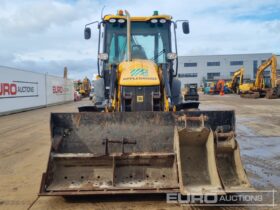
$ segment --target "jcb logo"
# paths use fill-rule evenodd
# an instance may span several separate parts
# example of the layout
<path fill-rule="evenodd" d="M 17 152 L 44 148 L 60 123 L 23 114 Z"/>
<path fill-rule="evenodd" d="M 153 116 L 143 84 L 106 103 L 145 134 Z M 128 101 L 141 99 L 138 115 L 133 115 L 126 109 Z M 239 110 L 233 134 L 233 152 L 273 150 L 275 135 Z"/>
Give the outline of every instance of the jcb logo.
<path fill-rule="evenodd" d="M 148 70 L 141 68 L 138 68 L 131 70 L 130 74 L 132 75 L 130 76 L 148 76 Z"/>

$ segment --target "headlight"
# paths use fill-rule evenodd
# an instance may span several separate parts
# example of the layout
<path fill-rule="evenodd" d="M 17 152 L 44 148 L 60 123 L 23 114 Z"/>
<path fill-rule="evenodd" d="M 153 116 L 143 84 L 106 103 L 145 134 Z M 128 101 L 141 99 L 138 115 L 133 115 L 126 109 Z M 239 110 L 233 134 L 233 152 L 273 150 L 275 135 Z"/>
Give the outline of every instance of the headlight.
<path fill-rule="evenodd" d="M 170 60 L 175 60 L 177 58 L 177 54 L 175 53 L 167 53 L 167 59 Z"/>
<path fill-rule="evenodd" d="M 115 23 L 116 21 L 116 19 L 110 19 L 109 22 L 111 23 Z"/>
<path fill-rule="evenodd" d="M 151 23 L 158 23 L 158 19 L 153 19 L 152 18 Z"/>
<path fill-rule="evenodd" d="M 166 23 L 166 20 L 164 19 L 160 19 L 160 21 L 158 22 L 162 23 Z"/>
<path fill-rule="evenodd" d="M 125 21 L 125 19 L 118 19 L 118 23 L 124 23 Z"/>

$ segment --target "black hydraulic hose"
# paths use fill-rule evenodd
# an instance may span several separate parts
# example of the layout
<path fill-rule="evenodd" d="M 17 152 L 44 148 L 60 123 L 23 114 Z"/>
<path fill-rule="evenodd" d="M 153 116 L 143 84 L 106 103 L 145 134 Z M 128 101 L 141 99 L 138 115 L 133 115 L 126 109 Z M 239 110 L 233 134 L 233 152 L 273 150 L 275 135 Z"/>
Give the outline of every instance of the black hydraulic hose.
<path fill-rule="evenodd" d="M 175 42 L 175 49 L 176 55 L 178 55 L 177 51 L 177 43 L 176 28 L 177 26 L 175 22 L 171 22 L 173 23 L 174 36 Z M 175 77 L 176 77 L 178 72 L 178 56 L 176 58 L 176 64 L 175 75 L 172 76 Z"/>
<path fill-rule="evenodd" d="M 98 24 L 99 33 L 98 42 L 98 50 L 97 55 L 99 55 L 100 51 L 100 43 L 101 31 L 100 27 L 101 29 L 101 24 L 102 22 Z M 97 64 L 98 74 L 101 78 L 102 77 L 100 73 L 100 69 L 99 58 L 97 60 Z"/>
<path fill-rule="evenodd" d="M 112 66 L 110 80 L 110 90 L 109 95 L 110 99 L 113 99 L 114 97 L 115 88 L 116 80 L 116 73 L 117 67 L 115 64 L 113 65 Z"/>
<path fill-rule="evenodd" d="M 167 65 L 169 64 L 162 64 L 162 69 L 163 75 L 164 85 L 167 96 L 167 97 L 171 99 L 171 92 L 169 80 L 168 71 Z"/>

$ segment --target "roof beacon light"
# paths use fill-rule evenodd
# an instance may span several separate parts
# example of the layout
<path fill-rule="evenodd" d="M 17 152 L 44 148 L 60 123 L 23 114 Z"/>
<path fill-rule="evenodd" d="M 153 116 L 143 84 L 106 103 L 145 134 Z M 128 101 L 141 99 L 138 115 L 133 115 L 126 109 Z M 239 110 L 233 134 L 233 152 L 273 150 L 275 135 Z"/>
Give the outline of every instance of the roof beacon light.
<path fill-rule="evenodd" d="M 153 12 L 153 16 L 158 16 L 159 12 L 157 10 Z"/>
<path fill-rule="evenodd" d="M 120 16 L 123 16 L 124 15 L 123 10 L 118 10 L 117 14 Z"/>

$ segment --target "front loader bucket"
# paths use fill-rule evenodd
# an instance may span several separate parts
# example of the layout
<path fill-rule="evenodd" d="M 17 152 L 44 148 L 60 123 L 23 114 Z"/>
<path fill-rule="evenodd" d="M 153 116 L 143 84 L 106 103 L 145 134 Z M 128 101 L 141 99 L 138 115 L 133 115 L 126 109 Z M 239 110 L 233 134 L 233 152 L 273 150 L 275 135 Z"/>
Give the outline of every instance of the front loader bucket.
<path fill-rule="evenodd" d="M 230 152 L 226 149 L 219 149 L 216 138 L 218 134 L 212 135 L 219 127 L 224 127 L 234 133 L 235 125 L 234 111 L 186 111 L 184 112 L 142 112 L 108 113 L 83 112 L 79 113 L 51 113 L 51 149 L 47 169 L 43 176 L 39 195 L 80 195 L 103 194 L 159 193 L 178 192 L 185 194 L 223 194 L 229 191 L 248 189 L 249 185 L 242 183 L 247 178 L 240 174 L 239 169 L 244 171 L 241 164 L 238 149 Z M 235 163 L 228 166 L 231 170 L 236 165 L 238 177 L 241 181 L 237 182 L 232 185 L 230 176 L 226 176 L 227 168 L 223 168 L 219 165 L 223 160 L 220 156 L 233 158 Z M 219 136 L 223 136 L 220 131 Z"/>
<path fill-rule="evenodd" d="M 169 191 L 171 192 L 178 188 L 176 164 L 176 157 L 173 149 L 174 127 L 174 119 L 172 115 L 167 113 L 133 112 L 129 113 L 60 113 L 51 115 L 52 145 L 48 166 L 41 194 L 58 195 L 99 194 L 134 193 L 143 193 Z"/>

